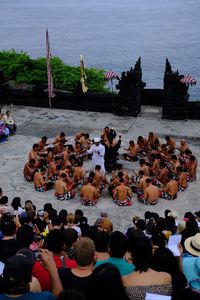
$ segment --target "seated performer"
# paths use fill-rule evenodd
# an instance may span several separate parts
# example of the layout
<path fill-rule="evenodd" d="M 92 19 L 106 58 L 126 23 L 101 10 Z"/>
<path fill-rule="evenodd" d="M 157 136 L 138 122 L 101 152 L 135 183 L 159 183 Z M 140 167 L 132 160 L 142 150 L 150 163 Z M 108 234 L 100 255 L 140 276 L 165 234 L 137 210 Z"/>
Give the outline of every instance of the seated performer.
<path fill-rule="evenodd" d="M 122 177 L 119 181 L 120 184 L 114 189 L 113 194 L 113 201 L 119 206 L 129 206 L 131 205 L 131 201 L 132 193 L 130 188 L 124 184 L 124 180 Z"/>
<path fill-rule="evenodd" d="M 179 148 L 177 148 L 180 152 L 180 154 L 185 154 L 185 151 L 189 149 L 189 147 L 186 140 L 184 139 L 183 138 L 180 142 L 180 144 Z"/>
<path fill-rule="evenodd" d="M 81 199 L 81 203 L 86 206 L 94 206 L 96 204 L 99 197 L 99 194 L 97 188 L 93 186 L 93 178 L 89 177 L 87 181 L 87 184 L 82 186 L 80 193 Z"/>
<path fill-rule="evenodd" d="M 170 173 L 168 176 L 169 177 L 169 181 L 163 189 L 160 194 L 160 198 L 161 197 L 168 200 L 173 200 L 177 198 L 178 188 L 178 182 L 174 179 L 174 175 Z"/>
<path fill-rule="evenodd" d="M 81 161 L 80 160 L 77 164 L 77 166 L 74 166 L 74 186 L 76 186 L 82 184 L 83 180 L 84 180 L 85 172 L 83 168 L 83 162 Z"/>
<path fill-rule="evenodd" d="M 53 144 L 56 144 L 61 142 L 62 140 L 64 143 L 68 141 L 67 140 L 66 136 L 64 132 L 61 132 L 57 137 L 56 135 L 54 142 L 53 140 Z"/>
<path fill-rule="evenodd" d="M 100 165 L 96 165 L 95 168 L 95 174 L 94 179 L 97 185 L 99 190 L 100 190 L 101 193 L 105 187 L 107 182 L 105 174 L 101 172 L 101 167 Z"/>
<path fill-rule="evenodd" d="M 197 158 L 193 155 L 191 155 L 190 154 L 188 167 L 189 171 L 189 180 L 187 180 L 191 182 L 196 181 L 197 166 L 198 164 Z"/>
<path fill-rule="evenodd" d="M 178 168 L 177 166 L 176 172 L 177 170 L 178 179 L 179 187 L 179 191 L 185 191 L 187 187 L 187 176 L 185 172 L 183 172 L 183 168 L 179 166 Z"/>
<path fill-rule="evenodd" d="M 55 195 L 57 198 L 59 200 L 64 201 L 62 200 L 67 200 L 71 199 L 75 196 L 75 192 L 72 188 L 72 184 L 71 186 L 67 186 L 66 181 L 67 181 L 67 177 L 66 173 L 62 173 L 60 177 L 60 179 L 56 180 L 55 185 Z"/>
<path fill-rule="evenodd" d="M 158 138 L 156 134 L 152 132 L 149 132 L 148 139 L 149 146 L 150 146 L 154 145 L 156 140 L 158 140 Z"/>
<path fill-rule="evenodd" d="M 170 137 L 171 136 L 167 136 L 165 137 L 166 143 L 166 144 L 169 150 L 173 150 L 176 149 L 176 144 L 175 140 Z"/>
<path fill-rule="evenodd" d="M 160 192 L 157 186 L 153 185 L 151 179 L 149 178 L 148 177 L 145 181 L 147 187 L 145 188 L 144 193 L 144 197 L 142 198 L 143 197 L 138 198 L 139 201 L 147 205 L 155 205 L 157 203 L 159 196 Z"/>
<path fill-rule="evenodd" d="M 46 178 L 44 176 L 46 172 L 46 168 L 42 168 L 40 171 L 36 171 L 34 175 L 34 182 L 35 190 L 41 192 L 47 191 L 48 190 L 52 188 L 53 188 L 54 184 L 53 182 L 47 182 L 48 178 L 44 179 Z"/>
<path fill-rule="evenodd" d="M 33 181 L 34 175 L 37 169 L 36 168 L 36 163 L 34 159 L 29 160 L 26 164 L 25 164 L 23 172 L 24 176 L 24 179 L 30 182 Z"/>
<path fill-rule="evenodd" d="M 129 142 L 129 146 L 130 147 L 126 148 L 123 149 L 130 152 L 128 153 L 123 154 L 123 155 L 126 160 L 133 161 L 137 161 L 138 159 L 138 155 L 137 157 L 138 151 L 138 145 L 133 142 L 135 141 L 131 140 Z"/>
<path fill-rule="evenodd" d="M 52 161 L 49 163 L 48 172 L 49 179 L 53 180 L 53 181 L 57 180 L 60 168 L 61 168 L 61 159 L 58 157 L 54 157 Z"/>

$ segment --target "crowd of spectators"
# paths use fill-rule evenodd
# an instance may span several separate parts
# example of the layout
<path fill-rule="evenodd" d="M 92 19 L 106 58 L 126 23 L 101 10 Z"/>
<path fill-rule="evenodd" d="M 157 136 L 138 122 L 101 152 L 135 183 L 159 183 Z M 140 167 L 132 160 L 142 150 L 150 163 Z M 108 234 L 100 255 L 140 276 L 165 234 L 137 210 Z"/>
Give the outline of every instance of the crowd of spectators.
<path fill-rule="evenodd" d="M 94 224 L 90 224 L 82 210 L 78 209 L 73 213 L 65 210 L 57 211 L 53 208 L 51 203 L 46 203 L 42 209 L 38 210 L 31 200 L 27 200 L 23 208 L 20 197 L 15 197 L 10 204 L 7 198 L 0 189 L 0 213 L 1 217 L 0 224 L 0 299 L 37 299 L 71 299 L 89 300 L 96 299 L 128 299 L 145 299 L 147 293 L 167 295 L 175 299 L 199 299 L 200 287 L 200 235 L 199 230 L 200 212 L 186 212 L 183 219 L 178 218 L 175 212 L 166 209 L 163 216 L 146 210 L 143 218 L 134 215 L 132 225 L 124 232 L 114 230 L 112 222 L 106 212 L 102 212 Z M 181 235 L 181 240 L 177 247 L 179 255 L 175 256 L 168 246 L 169 238 Z"/>

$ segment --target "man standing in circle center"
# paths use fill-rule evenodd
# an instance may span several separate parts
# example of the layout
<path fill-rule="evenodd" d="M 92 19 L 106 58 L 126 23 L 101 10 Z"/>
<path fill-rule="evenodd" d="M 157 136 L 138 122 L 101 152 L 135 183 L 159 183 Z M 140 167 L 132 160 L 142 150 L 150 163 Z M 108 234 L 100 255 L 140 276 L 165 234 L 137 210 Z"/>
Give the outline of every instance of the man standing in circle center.
<path fill-rule="evenodd" d="M 92 154 L 92 159 L 94 167 L 97 165 L 100 165 L 101 167 L 101 171 L 104 172 L 105 172 L 105 168 L 104 163 L 105 163 L 104 158 L 105 152 L 105 148 L 100 142 L 100 138 L 95 138 L 94 141 L 94 143 L 88 151 L 87 149 L 87 153 L 90 154 Z"/>

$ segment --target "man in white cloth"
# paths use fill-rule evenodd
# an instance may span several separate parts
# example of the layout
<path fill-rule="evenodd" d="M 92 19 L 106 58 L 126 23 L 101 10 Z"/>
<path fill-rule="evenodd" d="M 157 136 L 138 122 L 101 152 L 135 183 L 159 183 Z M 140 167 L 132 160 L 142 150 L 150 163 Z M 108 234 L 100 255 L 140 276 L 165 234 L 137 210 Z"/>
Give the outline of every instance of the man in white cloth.
<path fill-rule="evenodd" d="M 105 168 L 104 163 L 105 163 L 104 158 L 105 152 L 105 148 L 100 142 L 100 138 L 95 138 L 94 141 L 94 143 L 88 151 L 87 149 L 87 153 L 90 154 L 92 154 L 92 159 L 94 167 L 97 165 L 100 165 L 101 167 L 101 171 L 104 172 L 105 172 Z"/>

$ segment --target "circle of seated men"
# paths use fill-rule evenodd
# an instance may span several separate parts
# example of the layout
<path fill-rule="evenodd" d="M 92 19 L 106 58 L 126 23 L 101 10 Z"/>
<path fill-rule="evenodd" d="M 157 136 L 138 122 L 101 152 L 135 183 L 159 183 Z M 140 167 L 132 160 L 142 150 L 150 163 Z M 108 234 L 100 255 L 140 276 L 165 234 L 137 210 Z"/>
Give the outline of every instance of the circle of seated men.
<path fill-rule="evenodd" d="M 91 206 L 95 205 L 99 199 L 103 190 L 107 188 L 115 203 L 120 206 L 130 206 L 132 197 L 135 193 L 139 202 L 149 205 L 155 205 L 158 201 L 159 197 L 169 200 L 173 200 L 177 198 L 178 191 L 184 192 L 188 186 L 188 182 L 192 182 L 196 180 L 197 165 L 197 159 L 190 150 L 186 140 L 181 140 L 179 146 L 176 146 L 176 142 L 171 136 L 166 136 L 163 144 L 154 132 L 150 132 L 147 138 L 139 136 L 136 143 L 131 139 L 123 155 L 125 160 L 130 161 L 130 165 L 139 161 L 138 171 L 133 170 L 130 172 L 124 170 L 122 165 L 117 163 L 119 152 L 121 145 L 121 135 L 118 135 L 113 128 L 105 127 L 100 138 L 90 139 L 89 133 L 77 133 L 74 139 L 74 144 L 67 144 L 68 140 L 64 132 L 61 132 L 52 142 L 48 142 L 48 138 L 44 135 L 39 142 L 34 144 L 31 151 L 29 152 L 28 161 L 24 167 L 24 178 L 28 181 L 33 181 L 35 190 L 39 192 L 43 192 L 54 188 L 56 198 L 61 201 L 72 199 L 75 195 L 75 191 L 80 190 L 81 204 Z M 85 172 L 83 165 L 91 158 L 94 167 L 93 171 Z M 106 170 L 111 175 L 109 181 L 106 175 Z"/>

